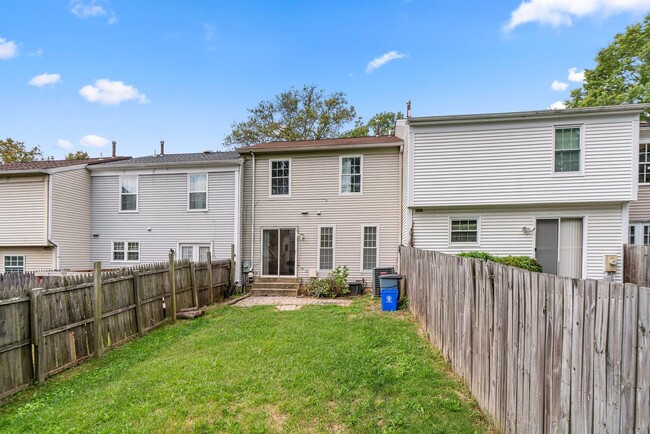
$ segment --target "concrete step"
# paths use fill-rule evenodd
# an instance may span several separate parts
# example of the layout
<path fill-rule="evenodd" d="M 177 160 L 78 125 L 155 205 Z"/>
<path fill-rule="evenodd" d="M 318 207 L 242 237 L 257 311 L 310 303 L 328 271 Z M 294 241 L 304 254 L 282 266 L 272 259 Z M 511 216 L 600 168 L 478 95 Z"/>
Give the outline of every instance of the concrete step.
<path fill-rule="evenodd" d="M 300 283 L 295 282 L 291 283 L 277 282 L 260 282 L 256 280 L 252 285 L 252 288 L 257 289 L 299 289 Z"/>
<path fill-rule="evenodd" d="M 298 296 L 298 289 L 281 289 L 257 288 L 252 287 L 250 291 L 250 296 L 290 296 L 294 297 Z"/>
<path fill-rule="evenodd" d="M 295 283 L 300 284 L 300 280 L 299 278 L 291 277 L 255 277 L 255 283 Z"/>

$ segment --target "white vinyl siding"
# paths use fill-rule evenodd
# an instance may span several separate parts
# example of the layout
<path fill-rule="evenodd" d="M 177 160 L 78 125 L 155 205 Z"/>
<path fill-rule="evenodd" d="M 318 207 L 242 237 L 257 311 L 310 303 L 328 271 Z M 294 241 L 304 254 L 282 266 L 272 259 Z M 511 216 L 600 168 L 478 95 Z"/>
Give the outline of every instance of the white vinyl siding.
<path fill-rule="evenodd" d="M 138 210 L 138 175 L 124 175 L 120 177 L 120 211 L 125 212 L 134 212 Z"/>
<path fill-rule="evenodd" d="M 46 248 L 42 247 L 0 247 L 0 274 L 5 273 L 4 264 L 4 257 L 9 256 L 13 257 L 20 256 L 24 258 L 24 272 L 45 271 L 52 271 L 55 267 L 55 248 Z"/>
<path fill-rule="evenodd" d="M 615 278 L 620 282 L 622 275 L 622 246 L 628 236 L 628 226 L 622 226 L 623 215 L 622 204 L 580 204 L 580 205 L 515 207 L 482 207 L 437 209 L 414 213 L 414 227 L 415 247 L 430 250 L 435 250 L 454 255 L 463 251 L 476 250 L 486 251 L 496 256 L 516 255 L 535 256 L 535 234 L 524 232 L 523 227 L 535 228 L 535 221 L 539 218 L 582 218 L 584 227 L 583 271 L 586 278 L 601 279 L 605 277 L 604 268 L 604 255 L 618 255 L 619 265 Z M 466 212 L 480 212 L 480 243 L 470 248 L 466 246 L 458 246 L 449 242 L 448 231 L 449 219 Z"/>
<path fill-rule="evenodd" d="M 190 174 L 188 177 L 188 210 L 194 211 L 198 210 L 203 211 L 207 210 L 207 197 L 208 193 L 207 189 L 208 181 L 207 182 L 208 174 Z"/>
<path fill-rule="evenodd" d="M 351 156 L 349 157 L 341 157 L 340 190 L 341 194 L 362 194 L 363 163 L 363 156 Z"/>
<path fill-rule="evenodd" d="M 324 226 L 319 229 L 319 270 L 333 270 L 335 261 L 334 257 L 335 253 L 335 228 L 331 226 Z"/>
<path fill-rule="evenodd" d="M 25 257 L 16 255 L 14 256 L 4 256 L 4 273 L 25 273 Z"/>
<path fill-rule="evenodd" d="M 0 174 L 0 246 L 48 246 L 47 221 L 48 197 L 48 177 L 43 175 L 24 177 L 5 177 Z"/>
<path fill-rule="evenodd" d="M 492 124 L 437 127 L 411 127 L 413 136 L 412 151 L 412 194 L 410 207 L 517 204 L 522 205 L 587 202 L 620 202 L 632 200 L 637 169 L 635 163 L 638 151 L 635 125 L 638 121 L 636 115 L 614 115 L 607 117 L 582 120 L 582 143 L 581 152 L 584 163 L 578 176 L 554 173 L 554 124 L 549 121 L 498 123 Z"/>
<path fill-rule="evenodd" d="M 269 164 L 270 166 L 270 187 L 269 194 L 272 196 L 290 196 L 291 190 L 291 162 L 290 158 L 285 160 L 270 160 Z"/>

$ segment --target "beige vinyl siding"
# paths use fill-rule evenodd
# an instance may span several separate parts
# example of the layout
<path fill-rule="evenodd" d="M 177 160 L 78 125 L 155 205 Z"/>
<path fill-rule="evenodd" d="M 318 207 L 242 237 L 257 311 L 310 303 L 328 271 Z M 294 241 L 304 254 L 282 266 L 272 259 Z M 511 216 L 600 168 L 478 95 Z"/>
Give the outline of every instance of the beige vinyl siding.
<path fill-rule="evenodd" d="M 442 206 L 561 203 L 590 202 L 619 202 L 633 200 L 633 195 L 634 145 L 633 133 L 638 122 L 633 115 L 622 115 L 605 119 L 586 119 L 556 122 L 502 123 L 487 125 L 472 125 L 448 127 L 414 127 L 413 184 L 412 206 Z M 583 141 L 581 151 L 583 158 L 582 173 L 554 173 L 554 125 L 582 125 Z"/>
<path fill-rule="evenodd" d="M 28 176 L 0 176 L 0 246 L 47 246 L 47 217 L 48 175 Z"/>
<path fill-rule="evenodd" d="M 627 227 L 622 227 L 623 209 L 622 204 L 592 204 L 576 206 L 567 205 L 523 207 L 469 207 L 432 209 L 414 213 L 415 247 L 455 254 L 463 251 L 482 250 L 498 256 L 513 255 L 535 256 L 535 233 L 525 234 L 522 227 L 535 228 L 535 218 L 576 217 L 583 217 L 584 233 L 584 277 L 598 279 L 604 278 L 604 255 L 617 255 L 619 259 L 619 267 L 615 279 L 621 281 L 622 244 L 627 237 Z M 449 242 L 449 226 L 450 218 L 463 218 L 479 218 L 479 242 L 474 244 L 453 244 Z"/>
<path fill-rule="evenodd" d="M 630 203 L 629 211 L 630 215 L 630 222 L 646 222 L 650 221 L 650 184 L 639 184 L 637 200 Z"/>
<path fill-rule="evenodd" d="M 253 160 L 248 155 L 243 164 L 243 186 L 241 210 L 242 214 L 242 260 L 252 260 L 251 250 L 252 216 L 252 206 L 251 202 L 252 198 Z"/>
<path fill-rule="evenodd" d="M 34 247 L 0 247 L 0 274 L 4 273 L 4 256 L 25 256 L 25 272 L 44 271 L 50 271 L 55 269 L 55 247 L 50 247 L 36 246 Z"/>
<path fill-rule="evenodd" d="M 91 181 L 90 174 L 86 168 L 54 173 L 52 177 L 51 233 L 50 240 L 58 246 L 59 268 L 63 270 L 87 270 L 92 269 L 92 263 L 90 257 L 91 231 Z"/>
<path fill-rule="evenodd" d="M 254 271 L 259 275 L 261 268 L 261 228 L 297 228 L 304 238 L 298 241 L 297 276 L 303 278 L 308 278 L 310 269 L 318 268 L 318 250 L 319 226 L 335 226 L 335 265 L 347 265 L 350 269 L 350 280 L 365 278 L 370 283 L 372 271 L 361 271 L 362 239 L 362 226 L 379 226 L 379 257 L 378 266 L 397 266 L 400 227 L 398 147 L 390 148 L 332 152 L 261 155 L 256 156 L 255 225 Z M 341 156 L 363 156 L 363 195 L 339 195 L 340 160 Z M 285 159 L 291 158 L 291 197 L 269 197 L 269 159 Z M 244 199 L 246 214 L 250 206 L 251 193 L 247 191 Z M 250 241 L 246 235 L 246 248 L 250 250 Z M 319 271 L 319 276 L 325 276 L 327 271 Z M 247 186 L 252 182 L 247 175 Z M 252 162 L 247 161 L 247 169 Z M 302 215 L 303 210 L 310 214 Z"/>
<path fill-rule="evenodd" d="M 91 258 L 102 262 L 103 267 L 121 267 L 133 264 L 132 262 L 111 262 L 112 241 L 140 242 L 140 263 L 167 261 L 170 249 L 178 250 L 178 243 L 212 243 L 212 258 L 219 259 L 230 258 L 230 244 L 238 244 L 238 234 L 235 229 L 235 212 L 237 188 L 235 175 L 238 168 L 221 171 L 211 171 L 207 169 L 203 173 L 208 173 L 208 211 L 188 211 L 188 173 L 170 173 L 140 174 L 138 182 L 138 212 L 119 213 L 119 175 L 92 174 L 92 229 Z"/>

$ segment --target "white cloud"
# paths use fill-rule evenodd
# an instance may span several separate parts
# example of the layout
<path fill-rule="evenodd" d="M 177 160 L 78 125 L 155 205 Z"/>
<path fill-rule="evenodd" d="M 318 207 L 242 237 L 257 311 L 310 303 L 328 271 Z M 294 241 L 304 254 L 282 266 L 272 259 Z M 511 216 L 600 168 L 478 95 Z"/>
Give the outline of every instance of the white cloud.
<path fill-rule="evenodd" d="M 86 135 L 80 140 L 80 144 L 87 147 L 103 147 L 110 143 L 108 139 L 101 136 L 95 135 Z"/>
<path fill-rule="evenodd" d="M 563 82 L 555 80 L 556 81 L 553 81 L 551 85 L 551 89 L 557 91 L 563 91 L 567 89 L 568 87 L 568 83 Z"/>
<path fill-rule="evenodd" d="M 63 139 L 58 139 L 56 143 L 56 146 L 61 149 L 68 150 L 72 148 L 73 146 L 71 142 L 67 140 Z"/>
<path fill-rule="evenodd" d="M 584 78 L 585 78 L 584 74 L 584 70 L 580 71 L 577 71 L 577 68 L 573 67 L 568 70 L 568 80 L 573 82 L 577 82 L 581 83 L 584 82 Z"/>
<path fill-rule="evenodd" d="M 381 56 L 376 58 L 369 62 L 365 71 L 366 73 L 370 73 L 386 64 L 387 63 L 393 60 L 402 58 L 406 57 L 406 54 L 400 53 L 396 51 L 391 51 L 386 53 Z"/>
<path fill-rule="evenodd" d="M 596 16 L 605 17 L 625 12 L 638 12 L 645 13 L 650 7 L 649 0 L 528 0 L 521 3 L 511 14 L 510 20 L 504 27 L 505 32 L 511 31 L 521 25 L 534 22 L 555 27 L 573 25 L 573 19 L 588 16 Z"/>
<path fill-rule="evenodd" d="M 70 12 L 81 19 L 103 17 L 108 17 L 107 23 L 111 25 L 117 23 L 117 18 L 115 12 L 106 9 L 95 0 L 71 0 L 70 5 Z"/>
<path fill-rule="evenodd" d="M 33 77 L 28 83 L 30 85 L 41 87 L 48 85 L 53 85 L 59 82 L 61 78 L 60 74 L 51 74 L 45 73 Z"/>
<path fill-rule="evenodd" d="M 113 81 L 106 79 L 101 79 L 96 81 L 94 85 L 87 85 L 81 88 L 79 92 L 82 97 L 91 102 L 98 102 L 107 105 L 117 105 L 124 101 L 135 100 L 140 104 L 144 104 L 149 102 L 145 95 L 139 92 L 136 88 L 131 85 L 127 85 L 120 81 Z"/>
<path fill-rule="evenodd" d="M 43 54 L 43 50 L 42 48 L 38 48 L 38 49 L 28 54 L 28 56 L 33 57 L 41 57 Z"/>
<path fill-rule="evenodd" d="M 0 38 L 0 60 L 9 59 L 18 55 L 18 49 L 17 44 L 13 41 L 9 41 L 3 38 Z"/>
<path fill-rule="evenodd" d="M 553 110 L 567 109 L 566 108 L 566 104 L 562 101 L 556 101 L 548 107 L 548 109 Z"/>
<path fill-rule="evenodd" d="M 203 22 L 202 25 L 203 25 L 204 35 L 205 40 L 209 42 L 213 41 L 216 35 L 216 30 L 217 30 L 215 26 L 207 22 Z"/>

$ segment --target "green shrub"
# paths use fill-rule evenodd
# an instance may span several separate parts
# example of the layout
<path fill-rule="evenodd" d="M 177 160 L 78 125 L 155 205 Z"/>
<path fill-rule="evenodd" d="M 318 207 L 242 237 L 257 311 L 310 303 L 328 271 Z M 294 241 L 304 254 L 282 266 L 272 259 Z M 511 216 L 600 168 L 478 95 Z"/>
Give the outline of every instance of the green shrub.
<path fill-rule="evenodd" d="M 535 272 L 542 272 L 542 266 L 536 259 L 526 256 L 514 256 L 510 255 L 502 257 L 494 256 L 486 252 L 476 251 L 472 251 L 468 252 L 462 252 L 456 256 L 473 258 L 492 261 L 505 265 L 519 268 Z"/>
<path fill-rule="evenodd" d="M 321 298 L 329 297 L 333 298 L 349 294 L 349 287 L 347 283 L 347 279 L 349 275 L 349 270 L 347 266 L 338 266 L 328 274 L 327 278 L 315 279 L 310 279 L 306 286 L 306 291 L 308 295 L 312 295 Z"/>
<path fill-rule="evenodd" d="M 320 298 L 331 297 L 330 290 L 330 285 L 328 279 L 310 279 L 306 286 L 306 290 L 307 294 Z"/>

